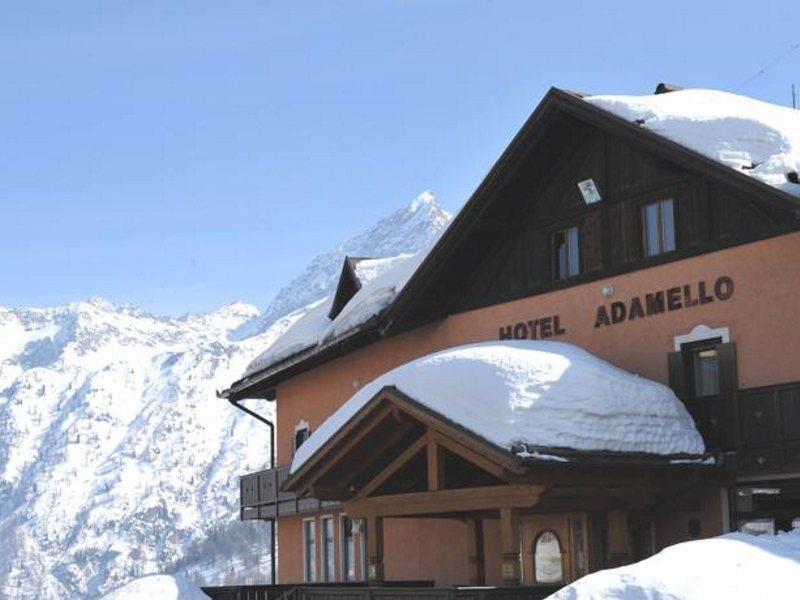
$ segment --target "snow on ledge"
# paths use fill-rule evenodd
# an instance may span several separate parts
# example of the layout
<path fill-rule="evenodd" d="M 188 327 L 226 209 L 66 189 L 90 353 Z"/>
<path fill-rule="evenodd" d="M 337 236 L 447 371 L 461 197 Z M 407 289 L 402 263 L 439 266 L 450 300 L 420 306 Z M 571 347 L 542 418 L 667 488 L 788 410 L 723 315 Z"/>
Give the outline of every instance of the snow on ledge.
<path fill-rule="evenodd" d="M 181 576 L 167 575 L 151 575 L 136 579 L 104 596 L 101 600 L 139 600 L 143 599 L 152 600 L 208 600 L 209 597 L 196 586 Z"/>
<path fill-rule="evenodd" d="M 576 346 L 559 342 L 518 340 L 480 343 L 452 348 L 409 362 L 386 373 L 365 386 L 328 418 L 296 452 L 291 468 L 293 474 L 385 386 L 393 386 L 433 411 L 473 432 L 496 446 L 510 450 L 515 446 L 662 455 L 684 454 L 700 457 L 705 452 L 703 442 L 684 406 L 668 387 L 620 369 Z"/>
<path fill-rule="evenodd" d="M 702 89 L 688 89 L 663 94 L 640 96 L 597 95 L 583 98 L 587 102 L 656 133 L 771 186 L 800 198 L 800 184 L 790 182 L 787 178 L 788 173 L 800 171 L 800 111 L 726 92 Z"/>

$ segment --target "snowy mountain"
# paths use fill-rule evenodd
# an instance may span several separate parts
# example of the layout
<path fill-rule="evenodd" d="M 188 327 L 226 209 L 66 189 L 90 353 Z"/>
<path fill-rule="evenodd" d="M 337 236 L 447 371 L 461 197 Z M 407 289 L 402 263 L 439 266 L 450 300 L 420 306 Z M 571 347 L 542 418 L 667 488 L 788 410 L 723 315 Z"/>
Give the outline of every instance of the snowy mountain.
<path fill-rule="evenodd" d="M 345 256 L 384 258 L 404 253 L 415 253 L 424 248 L 447 226 L 453 217 L 438 204 L 431 191 L 425 191 L 407 205 L 360 234 L 348 239 L 329 251 L 316 257 L 303 272 L 280 290 L 253 328 L 245 328 L 240 334 L 250 334 L 254 331 L 262 331 L 278 318 L 303 307 L 332 293 L 335 289 Z"/>
<path fill-rule="evenodd" d="M 317 299 L 334 285 L 344 254 L 389 255 L 415 251 L 440 232 L 450 219 L 427 192 L 405 208 L 317 259 L 279 294 L 264 316 L 251 305 L 235 302 L 209 314 L 160 319 L 131 306 L 118 306 L 98 298 L 54 308 L 0 308 L 0 598 L 95 598 L 137 577 L 158 572 L 178 573 L 199 584 L 264 581 L 269 570 L 267 525 L 237 521 L 238 475 L 265 467 L 269 454 L 267 429 L 215 397 L 215 393 L 240 376 L 251 359 L 270 345 L 294 321 L 279 311 Z"/>

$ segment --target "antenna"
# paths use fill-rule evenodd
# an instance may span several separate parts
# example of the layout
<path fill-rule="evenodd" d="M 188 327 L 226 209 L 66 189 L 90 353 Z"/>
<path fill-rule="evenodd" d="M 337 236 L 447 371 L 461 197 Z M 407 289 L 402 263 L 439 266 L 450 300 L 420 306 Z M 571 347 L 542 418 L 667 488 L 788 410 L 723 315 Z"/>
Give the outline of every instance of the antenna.
<path fill-rule="evenodd" d="M 772 67 L 780 62 L 796 50 L 800 48 L 800 42 L 791 44 L 786 50 L 777 55 L 760 69 L 755 73 L 746 79 L 734 89 L 734 92 L 738 92 L 753 81 L 761 76 Z"/>

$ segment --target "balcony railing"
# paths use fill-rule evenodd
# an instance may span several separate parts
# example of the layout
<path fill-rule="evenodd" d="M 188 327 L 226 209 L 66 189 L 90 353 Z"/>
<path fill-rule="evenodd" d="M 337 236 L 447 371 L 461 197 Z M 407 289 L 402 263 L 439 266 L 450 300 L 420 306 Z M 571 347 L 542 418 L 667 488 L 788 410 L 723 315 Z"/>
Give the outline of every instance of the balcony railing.
<path fill-rule="evenodd" d="M 286 466 L 262 471 L 246 475 L 240 477 L 240 520 L 255 520 L 274 519 L 280 516 L 285 516 L 316 512 L 325 509 L 337 506 L 337 502 L 328 502 L 306 497 L 299 498 L 293 493 L 281 491 L 282 484 L 288 477 L 290 467 Z"/>

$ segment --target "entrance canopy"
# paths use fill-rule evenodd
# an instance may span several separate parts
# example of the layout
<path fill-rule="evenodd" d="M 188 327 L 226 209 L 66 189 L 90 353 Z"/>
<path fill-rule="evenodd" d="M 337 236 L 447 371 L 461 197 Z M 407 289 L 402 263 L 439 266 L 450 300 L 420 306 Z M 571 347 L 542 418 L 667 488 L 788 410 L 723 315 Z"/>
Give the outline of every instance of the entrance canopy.
<path fill-rule="evenodd" d="M 679 458 L 700 457 L 704 452 L 703 441 L 685 407 L 668 387 L 620 369 L 571 344 L 547 341 L 518 341 L 480 343 L 452 348 L 412 361 L 385 374 L 363 388 L 327 419 L 296 453 L 290 472 L 297 473 L 386 388 L 395 388 L 421 408 L 441 418 L 501 452 L 520 458 L 561 459 L 576 452 L 595 452 Z"/>

